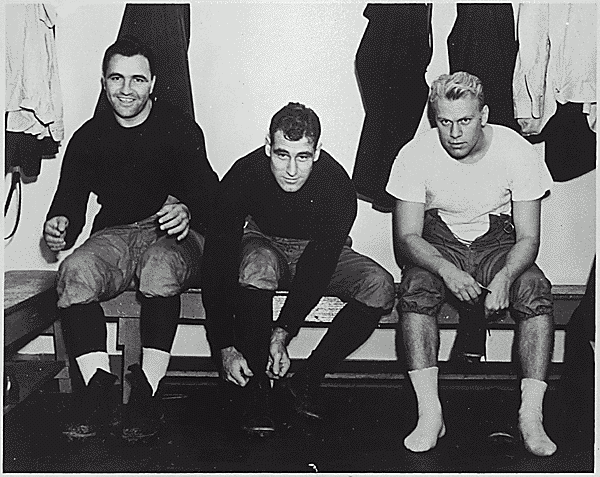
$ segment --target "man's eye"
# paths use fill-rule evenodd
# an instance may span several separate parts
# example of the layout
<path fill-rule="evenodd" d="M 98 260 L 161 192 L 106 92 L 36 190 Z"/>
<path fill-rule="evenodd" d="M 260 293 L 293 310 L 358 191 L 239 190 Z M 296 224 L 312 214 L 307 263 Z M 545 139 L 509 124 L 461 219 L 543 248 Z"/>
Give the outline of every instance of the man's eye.
<path fill-rule="evenodd" d="M 135 78 L 135 82 L 138 83 L 144 83 L 146 82 L 145 79 L 141 78 Z"/>
<path fill-rule="evenodd" d="M 471 119 L 469 118 L 465 118 L 460 121 L 462 125 L 468 125 L 470 123 Z"/>

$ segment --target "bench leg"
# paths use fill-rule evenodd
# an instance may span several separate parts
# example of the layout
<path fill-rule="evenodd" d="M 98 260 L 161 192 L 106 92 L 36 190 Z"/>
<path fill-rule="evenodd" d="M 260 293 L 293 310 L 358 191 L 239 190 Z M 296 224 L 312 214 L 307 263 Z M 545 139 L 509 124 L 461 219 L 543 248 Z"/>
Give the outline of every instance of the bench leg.
<path fill-rule="evenodd" d="M 59 383 L 59 389 L 60 393 L 72 393 L 72 386 L 69 362 L 69 357 L 67 353 L 64 338 L 61 322 L 58 320 L 53 323 L 55 358 L 58 361 L 62 361 L 65 366 L 57 376 Z"/>
<path fill-rule="evenodd" d="M 131 390 L 131 386 L 125 378 L 125 375 L 129 366 L 140 362 L 141 356 L 141 351 L 140 322 L 139 318 L 125 317 L 120 317 L 118 323 L 118 344 L 122 352 L 122 372 L 121 376 L 122 388 L 122 398 L 125 405 L 128 401 Z"/>

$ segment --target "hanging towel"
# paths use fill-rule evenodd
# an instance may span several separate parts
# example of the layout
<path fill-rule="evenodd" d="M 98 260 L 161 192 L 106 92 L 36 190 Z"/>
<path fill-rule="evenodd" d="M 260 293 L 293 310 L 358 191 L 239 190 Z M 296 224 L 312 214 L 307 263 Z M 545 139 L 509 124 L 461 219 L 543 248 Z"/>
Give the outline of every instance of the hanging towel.
<path fill-rule="evenodd" d="M 6 20 L 6 87 L 5 96 L 6 130 L 10 132 L 21 132 L 33 135 L 39 139 L 50 137 L 56 142 L 60 142 L 64 137 L 63 110 L 58 71 L 54 30 L 56 15 L 54 8 L 47 4 L 9 4 L 5 5 Z"/>

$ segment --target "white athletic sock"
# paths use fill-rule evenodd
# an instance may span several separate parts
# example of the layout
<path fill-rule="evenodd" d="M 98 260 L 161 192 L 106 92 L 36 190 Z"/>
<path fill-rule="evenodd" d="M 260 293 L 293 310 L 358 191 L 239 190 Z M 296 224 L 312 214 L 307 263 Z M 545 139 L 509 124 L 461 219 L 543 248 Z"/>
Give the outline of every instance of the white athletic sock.
<path fill-rule="evenodd" d="M 103 351 L 97 351 L 85 354 L 75 358 L 81 372 L 85 384 L 87 385 L 98 369 L 101 369 L 109 373 L 111 373 L 108 353 Z"/>
<path fill-rule="evenodd" d="M 435 447 L 439 438 L 445 436 L 445 427 L 438 392 L 438 366 L 422 369 L 409 371 L 409 376 L 414 388 L 417 399 L 418 409 L 418 422 L 416 428 L 405 438 L 404 443 L 405 447 L 414 452 L 425 452 Z"/>
<path fill-rule="evenodd" d="M 170 359 L 170 353 L 162 350 L 151 348 L 142 348 L 142 369 L 153 391 L 153 396 L 156 392 L 160 381 L 166 374 Z"/>
<path fill-rule="evenodd" d="M 521 382 L 521 405 L 519 411 L 519 429 L 523 438 L 526 449 L 533 454 L 537 456 L 549 456 L 555 453 L 557 447 L 555 443 L 550 440 L 543 427 L 543 400 L 547 385 L 544 381 L 530 378 L 523 378 Z"/>

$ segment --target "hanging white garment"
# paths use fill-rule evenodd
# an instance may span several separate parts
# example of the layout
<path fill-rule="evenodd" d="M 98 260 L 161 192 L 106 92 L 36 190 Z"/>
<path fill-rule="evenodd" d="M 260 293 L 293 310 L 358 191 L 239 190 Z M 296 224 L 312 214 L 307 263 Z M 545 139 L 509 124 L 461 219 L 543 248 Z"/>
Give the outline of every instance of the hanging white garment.
<path fill-rule="evenodd" d="M 595 3 L 561 4 L 521 3 L 519 7 L 517 32 L 519 43 L 519 48 L 513 81 L 514 111 L 524 134 L 539 134 L 557 109 L 556 103 L 582 103 L 582 111 L 588 115 L 588 122 L 592 130 L 596 131 L 597 102 L 596 91 L 597 37 L 597 8 Z"/>
<path fill-rule="evenodd" d="M 6 73 L 5 110 L 8 114 L 6 120 L 6 130 L 12 132 L 22 132 L 34 135 L 39 139 L 50 137 L 57 142 L 61 141 L 64 137 L 63 111 L 54 34 L 56 15 L 54 7 L 47 4 L 9 4 L 5 5 L 6 21 Z"/>

